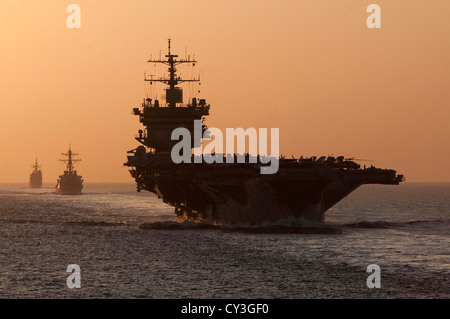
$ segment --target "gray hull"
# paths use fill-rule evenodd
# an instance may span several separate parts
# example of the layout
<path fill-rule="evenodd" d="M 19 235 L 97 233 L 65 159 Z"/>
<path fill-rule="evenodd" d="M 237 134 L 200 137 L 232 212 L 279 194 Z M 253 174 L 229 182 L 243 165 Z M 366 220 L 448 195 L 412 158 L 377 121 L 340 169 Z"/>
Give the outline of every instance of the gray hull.
<path fill-rule="evenodd" d="M 304 219 L 312 221 L 323 221 L 327 210 L 361 185 L 366 184 L 397 184 L 403 179 L 401 175 L 397 176 L 394 170 L 371 169 L 346 170 L 331 168 L 310 168 L 280 169 L 276 175 L 259 175 L 250 169 L 241 169 L 239 173 L 229 171 L 233 169 L 222 167 L 207 168 L 193 164 L 180 170 L 171 169 L 149 170 L 137 168 L 131 171 L 138 184 L 138 189 L 145 189 L 158 195 L 165 202 L 175 207 L 175 213 L 181 218 L 210 224 L 251 225 L 261 225 L 267 223 L 273 223 L 283 220 Z"/>
<path fill-rule="evenodd" d="M 32 173 L 30 176 L 29 182 L 29 186 L 32 188 L 41 188 L 42 186 L 42 173 L 38 172 L 39 173 Z"/>
<path fill-rule="evenodd" d="M 83 182 L 82 177 L 77 175 L 68 174 L 66 175 L 61 175 L 58 181 L 57 187 L 56 188 L 56 192 L 60 193 L 64 195 L 77 195 L 82 193 L 83 186 Z"/>

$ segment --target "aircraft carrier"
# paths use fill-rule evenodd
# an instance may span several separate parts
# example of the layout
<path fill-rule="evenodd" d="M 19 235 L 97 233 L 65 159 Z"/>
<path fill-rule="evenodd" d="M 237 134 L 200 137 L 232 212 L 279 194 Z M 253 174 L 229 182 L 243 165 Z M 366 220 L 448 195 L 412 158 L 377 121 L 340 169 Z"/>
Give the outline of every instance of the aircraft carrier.
<path fill-rule="evenodd" d="M 124 165 L 130 167 L 131 176 L 135 179 L 138 191 L 145 190 L 156 194 L 166 203 L 174 207 L 176 215 L 183 219 L 217 225 L 261 225 L 285 220 L 289 221 L 303 219 L 314 221 L 323 221 L 327 210 L 361 185 L 370 184 L 398 185 L 405 178 L 391 169 L 383 169 L 372 166 L 364 169 L 352 158 L 326 156 L 291 158 L 280 157 L 278 171 L 274 174 L 261 174 L 261 167 L 267 165 L 260 161 L 240 163 L 233 153 L 233 164 L 228 161 L 221 163 L 173 163 L 171 156 L 171 150 L 178 140 L 172 140 L 171 136 L 174 129 L 181 127 L 188 129 L 191 134 L 193 148 L 201 144 L 201 136 L 194 137 L 194 121 L 199 119 L 203 123 L 210 110 L 210 105 L 203 99 L 194 98 L 187 104 L 183 104 L 183 90 L 179 85 L 186 82 L 198 82 L 200 79 L 183 79 L 176 73 L 178 65 L 185 64 L 193 65 L 198 62 L 188 57 L 180 60 L 177 55 L 171 53 L 171 42 L 169 38 L 168 53 L 164 59 L 149 59 L 148 63 L 168 65 L 169 76 L 160 78 L 144 78 L 151 84 L 161 82 L 168 86 L 165 91 L 165 103 L 149 98 L 145 98 L 140 108 L 133 108 L 133 112 L 145 128 L 138 131 L 136 140 L 142 144 L 135 149 L 128 152 L 127 161 Z M 202 124 L 202 133 L 207 130 L 206 125 Z"/>

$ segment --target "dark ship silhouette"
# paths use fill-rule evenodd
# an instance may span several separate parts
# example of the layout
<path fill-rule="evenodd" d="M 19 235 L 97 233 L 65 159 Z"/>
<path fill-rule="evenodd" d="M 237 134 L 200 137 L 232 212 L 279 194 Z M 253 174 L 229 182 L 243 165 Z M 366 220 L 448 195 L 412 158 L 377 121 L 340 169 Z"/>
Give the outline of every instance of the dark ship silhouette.
<path fill-rule="evenodd" d="M 62 153 L 61 155 L 68 157 L 58 160 L 67 163 L 66 169 L 63 175 L 60 175 L 57 181 L 57 185 L 55 187 L 56 192 L 66 195 L 74 195 L 81 194 L 83 186 L 83 181 L 82 176 L 78 175 L 76 170 L 74 170 L 74 163 L 81 161 L 81 159 L 77 159 L 73 158 L 79 154 L 72 152 L 70 145 L 69 146 L 68 153 Z"/>
<path fill-rule="evenodd" d="M 199 81 L 199 79 L 186 80 L 177 76 L 175 67 L 180 64 L 193 64 L 197 62 L 189 58 L 179 59 L 170 51 L 171 39 L 165 59 L 151 60 L 146 62 L 168 65 L 169 78 L 145 79 L 151 83 L 158 82 L 166 83 L 166 105 L 161 105 L 159 101 L 148 98 L 143 101 L 142 108 L 133 108 L 133 114 L 138 116 L 145 129 L 140 131 L 136 138 L 142 145 L 128 152 L 126 166 L 131 167 L 130 172 L 137 184 L 137 190 L 145 190 L 155 193 L 166 203 L 174 207 L 179 218 L 211 224 L 228 224 L 259 225 L 278 221 L 282 219 L 303 218 L 314 221 L 324 221 L 324 212 L 360 186 L 366 184 L 382 184 L 397 185 L 404 180 L 403 175 L 397 175 L 395 170 L 371 167 L 362 169 L 352 158 L 326 156 L 295 159 L 279 158 L 279 168 L 277 173 L 272 175 L 264 175 L 260 173 L 261 163 L 197 163 L 184 163 L 176 164 L 172 161 L 170 153 L 172 148 L 178 141 L 171 140 L 171 132 L 178 127 L 184 127 L 194 136 L 194 120 L 204 120 L 204 116 L 209 115 L 210 105 L 203 99 L 193 98 L 190 104 L 183 104 L 182 89 L 176 85 L 184 82 Z M 192 140 L 191 146 L 199 146 L 200 140 Z M 206 125 L 202 125 L 202 130 L 206 131 Z"/>
<path fill-rule="evenodd" d="M 35 163 L 36 164 L 32 165 L 33 170 L 29 178 L 29 186 L 32 188 L 41 188 L 42 186 L 42 172 L 40 168 L 42 166 L 38 165 L 37 159 L 36 157 Z"/>

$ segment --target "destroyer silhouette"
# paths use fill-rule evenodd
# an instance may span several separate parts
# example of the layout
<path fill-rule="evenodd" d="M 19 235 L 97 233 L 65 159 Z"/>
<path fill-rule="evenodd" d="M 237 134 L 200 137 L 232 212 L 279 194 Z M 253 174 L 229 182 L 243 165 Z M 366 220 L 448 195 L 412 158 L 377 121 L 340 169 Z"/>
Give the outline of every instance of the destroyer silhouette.
<path fill-rule="evenodd" d="M 37 159 L 36 157 L 35 163 L 36 164 L 32 165 L 33 170 L 29 178 L 29 186 L 32 188 L 41 188 L 42 186 L 42 176 L 41 165 L 38 165 Z"/>
<path fill-rule="evenodd" d="M 70 145 L 69 146 L 68 153 L 61 153 L 65 158 L 58 160 L 67 163 L 66 169 L 63 174 L 59 176 L 56 187 L 55 191 L 64 195 L 76 195 L 81 194 L 83 186 L 83 181 L 82 176 L 78 175 L 76 170 L 74 168 L 74 163 L 82 160 L 74 158 L 79 154 L 72 152 Z"/>

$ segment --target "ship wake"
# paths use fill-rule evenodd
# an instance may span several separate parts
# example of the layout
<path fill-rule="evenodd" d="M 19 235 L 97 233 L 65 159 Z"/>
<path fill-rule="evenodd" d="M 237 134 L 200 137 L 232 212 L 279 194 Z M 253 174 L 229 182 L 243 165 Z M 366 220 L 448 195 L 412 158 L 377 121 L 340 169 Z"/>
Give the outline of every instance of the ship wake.
<path fill-rule="evenodd" d="M 386 229 L 391 228 L 404 227 L 417 225 L 438 224 L 447 223 L 450 221 L 441 219 L 431 220 L 420 219 L 416 220 L 412 220 L 403 222 L 390 222 L 382 220 L 374 221 L 363 221 L 355 223 L 350 223 L 342 225 L 343 227 L 354 228 L 363 228 Z"/>
<path fill-rule="evenodd" d="M 300 222 L 299 220 L 289 223 L 285 220 L 274 223 L 265 223 L 264 225 L 252 226 L 244 224 L 226 225 L 213 225 L 199 222 L 189 221 L 183 221 L 164 220 L 160 221 L 148 222 L 140 224 L 140 229 L 153 230 L 218 230 L 228 232 L 240 232 L 258 234 L 338 234 L 342 232 L 340 229 L 334 226 L 329 226 L 322 223 L 312 222 Z"/>
<path fill-rule="evenodd" d="M 450 221 L 446 220 L 413 220 L 402 222 L 390 222 L 381 220 L 375 221 L 362 221 L 354 223 L 340 224 L 328 224 L 309 220 L 301 218 L 291 218 L 280 220 L 274 223 L 268 222 L 261 225 L 235 224 L 231 225 L 215 225 L 192 221 L 161 220 L 142 223 L 139 227 L 146 230 L 218 230 L 226 232 L 238 232 L 258 234 L 341 234 L 345 228 L 370 229 L 393 229 L 411 226 L 421 225 L 449 223 Z"/>

